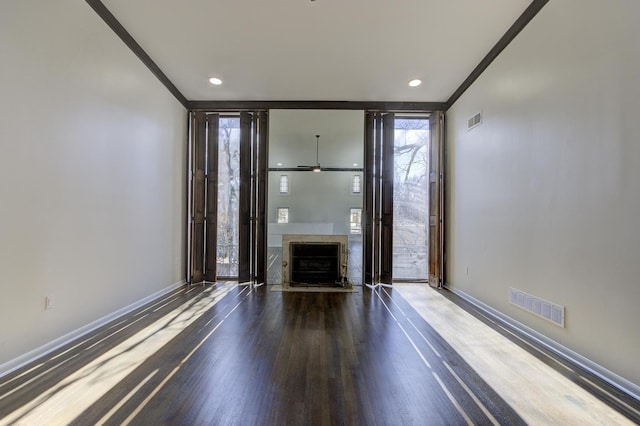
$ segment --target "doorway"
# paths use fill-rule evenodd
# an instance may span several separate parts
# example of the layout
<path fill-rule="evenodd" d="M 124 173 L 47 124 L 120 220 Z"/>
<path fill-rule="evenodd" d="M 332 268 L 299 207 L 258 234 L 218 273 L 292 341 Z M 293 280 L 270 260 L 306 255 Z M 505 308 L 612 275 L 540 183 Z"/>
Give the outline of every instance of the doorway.
<path fill-rule="evenodd" d="M 346 276 L 348 284 L 362 285 L 362 219 L 364 185 L 363 168 L 363 110 L 282 110 L 274 109 L 269 112 L 268 218 L 267 283 L 278 285 L 284 282 L 283 273 L 292 260 L 283 246 L 287 235 L 296 235 L 304 237 L 325 236 L 329 239 L 335 236 L 347 237 L 347 259 Z"/>
<path fill-rule="evenodd" d="M 209 113 L 196 111 L 190 113 L 190 133 L 188 187 L 188 212 L 187 276 L 189 283 L 212 282 L 221 279 L 237 279 L 239 283 L 264 284 L 266 241 L 265 203 L 266 199 L 266 156 L 268 148 L 267 133 L 267 111 L 228 113 Z"/>

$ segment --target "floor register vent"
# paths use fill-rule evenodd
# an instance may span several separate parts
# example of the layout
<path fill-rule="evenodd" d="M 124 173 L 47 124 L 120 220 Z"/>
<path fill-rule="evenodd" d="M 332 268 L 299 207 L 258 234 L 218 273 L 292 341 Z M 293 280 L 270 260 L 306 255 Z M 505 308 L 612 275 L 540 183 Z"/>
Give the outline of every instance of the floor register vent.
<path fill-rule="evenodd" d="M 564 328 L 565 324 L 565 307 L 526 293 L 518 289 L 510 288 L 509 291 L 509 302 L 514 305 L 524 310 L 549 321 L 559 326 Z"/>

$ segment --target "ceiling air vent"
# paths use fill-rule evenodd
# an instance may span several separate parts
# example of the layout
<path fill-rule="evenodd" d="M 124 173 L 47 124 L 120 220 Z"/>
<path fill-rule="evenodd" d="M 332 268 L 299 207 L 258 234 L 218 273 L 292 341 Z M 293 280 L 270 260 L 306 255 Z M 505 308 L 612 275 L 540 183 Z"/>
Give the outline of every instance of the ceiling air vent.
<path fill-rule="evenodd" d="M 482 123 L 482 116 L 481 112 L 479 112 L 475 114 L 475 115 L 468 119 L 468 125 L 467 130 L 470 130 L 475 127 Z"/>

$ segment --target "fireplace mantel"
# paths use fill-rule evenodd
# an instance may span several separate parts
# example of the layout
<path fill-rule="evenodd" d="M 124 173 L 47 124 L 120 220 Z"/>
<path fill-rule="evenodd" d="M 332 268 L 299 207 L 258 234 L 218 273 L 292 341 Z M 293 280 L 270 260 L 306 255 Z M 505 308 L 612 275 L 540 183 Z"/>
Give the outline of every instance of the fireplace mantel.
<path fill-rule="evenodd" d="M 288 288 L 291 282 L 292 272 L 291 244 L 306 244 L 339 243 L 339 257 L 338 261 L 339 275 L 339 281 L 344 286 L 347 282 L 347 271 L 348 235 L 328 235 L 284 234 L 282 237 L 282 282 L 283 288 Z"/>

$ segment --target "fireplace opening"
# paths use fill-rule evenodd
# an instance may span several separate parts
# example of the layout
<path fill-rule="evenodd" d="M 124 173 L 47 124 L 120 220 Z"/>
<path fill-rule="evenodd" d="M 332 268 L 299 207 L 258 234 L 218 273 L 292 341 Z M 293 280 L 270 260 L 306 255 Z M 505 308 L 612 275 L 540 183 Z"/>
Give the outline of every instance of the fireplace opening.
<path fill-rule="evenodd" d="M 300 284 L 334 286 L 341 285 L 340 264 L 340 243 L 330 243 L 302 242 L 296 243 L 292 242 L 290 247 L 291 265 L 291 285 Z"/>

